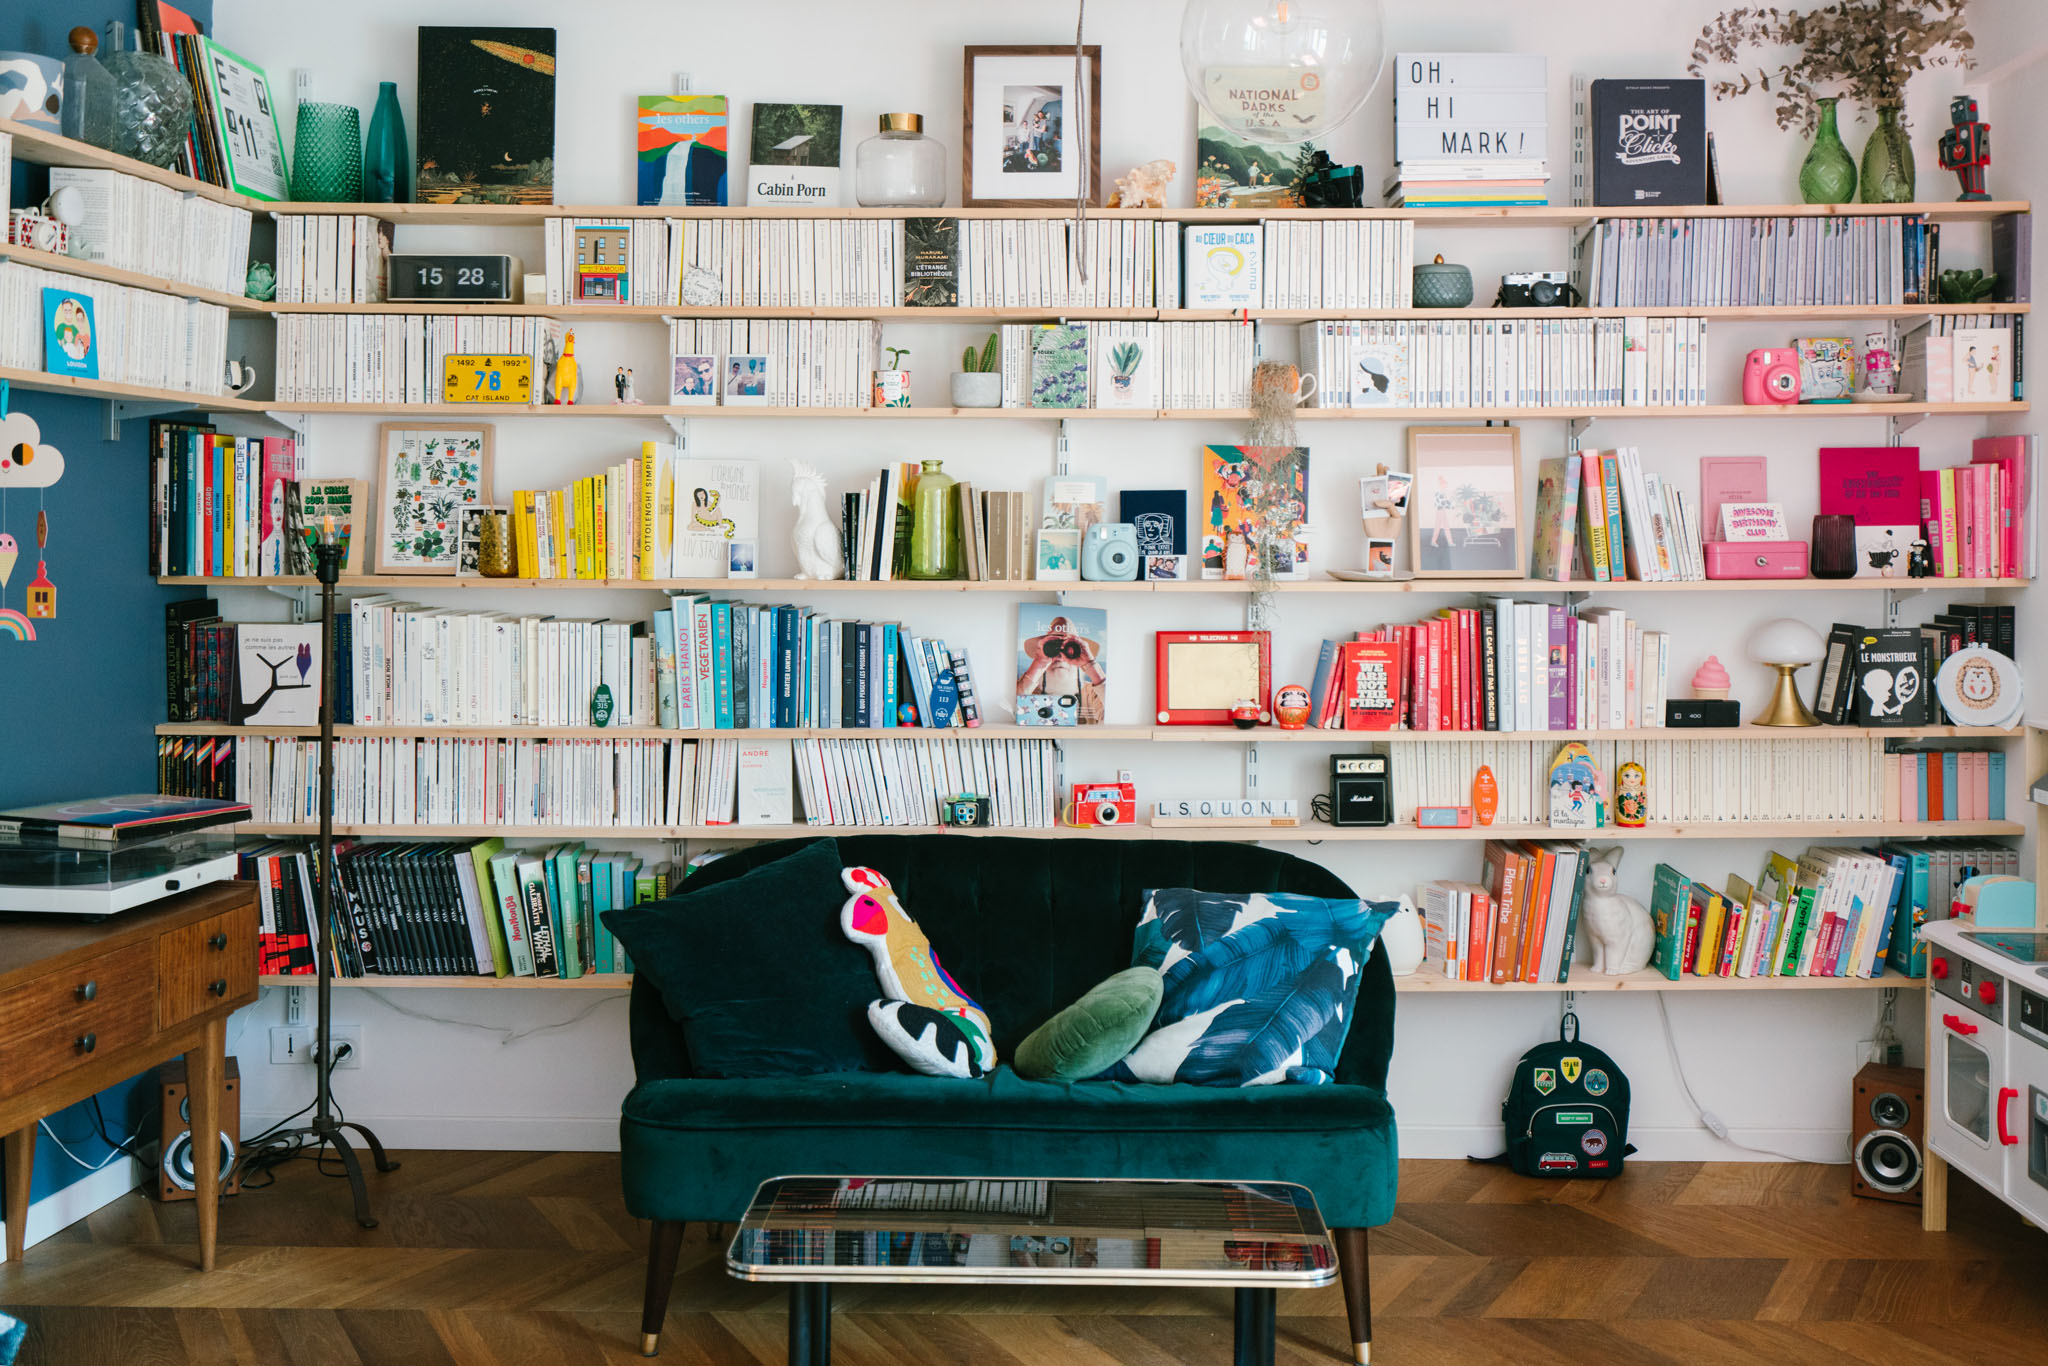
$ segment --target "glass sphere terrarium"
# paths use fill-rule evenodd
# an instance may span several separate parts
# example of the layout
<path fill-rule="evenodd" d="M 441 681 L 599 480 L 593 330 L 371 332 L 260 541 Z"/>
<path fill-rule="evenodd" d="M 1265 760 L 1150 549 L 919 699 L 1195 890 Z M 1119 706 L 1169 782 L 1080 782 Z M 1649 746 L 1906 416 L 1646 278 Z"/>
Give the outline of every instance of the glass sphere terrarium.
<path fill-rule="evenodd" d="M 188 133 L 194 109 L 189 84 L 168 59 L 150 53 L 126 48 L 122 24 L 111 24 L 110 50 L 102 55 L 101 62 L 113 78 L 113 134 L 109 149 L 162 168 L 170 168 Z"/>

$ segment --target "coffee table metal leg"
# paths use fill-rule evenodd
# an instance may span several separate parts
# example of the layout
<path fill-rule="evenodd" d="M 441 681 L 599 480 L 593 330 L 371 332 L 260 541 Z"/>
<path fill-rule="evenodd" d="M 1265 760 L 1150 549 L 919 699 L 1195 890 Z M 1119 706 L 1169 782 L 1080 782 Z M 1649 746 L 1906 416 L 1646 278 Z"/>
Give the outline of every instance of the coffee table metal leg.
<path fill-rule="evenodd" d="M 787 1359 L 790 1366 L 829 1366 L 831 1355 L 830 1324 L 830 1288 L 828 1283 L 799 1283 L 790 1284 L 788 1303 L 788 1338 Z"/>
<path fill-rule="evenodd" d="M 830 1283 L 819 1282 L 812 1285 L 812 1351 L 811 1366 L 829 1366 L 832 1354 L 831 1335 Z"/>
<path fill-rule="evenodd" d="M 1272 1288 L 1239 1288 L 1235 1292 L 1233 1366 L 1272 1366 L 1275 1354 L 1275 1293 Z"/>

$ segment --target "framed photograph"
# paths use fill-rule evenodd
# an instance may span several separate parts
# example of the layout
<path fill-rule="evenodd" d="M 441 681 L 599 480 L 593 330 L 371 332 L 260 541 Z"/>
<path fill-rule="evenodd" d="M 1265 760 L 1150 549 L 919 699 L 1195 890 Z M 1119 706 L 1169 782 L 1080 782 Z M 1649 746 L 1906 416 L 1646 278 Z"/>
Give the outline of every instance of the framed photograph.
<path fill-rule="evenodd" d="M 673 356 L 670 401 L 674 405 L 717 405 L 719 397 L 719 369 L 717 355 L 692 354 Z"/>
<path fill-rule="evenodd" d="M 378 517 L 373 573 L 454 575 L 458 572 L 464 510 L 488 503 L 492 481 L 493 428 L 486 424 L 442 423 L 387 423 L 379 426 L 379 459 L 375 493 Z"/>
<path fill-rule="evenodd" d="M 1261 723 L 1270 722 L 1271 633 L 1260 631 L 1180 632 L 1162 631 L 1156 633 L 1157 723 L 1164 725 L 1231 725 L 1230 709 L 1240 701 L 1251 699 L 1259 709 Z"/>
<path fill-rule="evenodd" d="M 723 401 L 726 405 L 743 406 L 768 406 L 769 358 L 765 355 L 733 354 L 727 356 L 724 365 Z"/>
<path fill-rule="evenodd" d="M 1518 429 L 1510 427 L 1413 427 L 1407 430 L 1411 479 L 1409 533 L 1411 561 L 1416 577 L 1524 577 L 1527 557 L 1521 507 L 1521 467 Z"/>
<path fill-rule="evenodd" d="M 1051 582 L 1075 582 L 1079 580 L 1080 549 L 1081 532 L 1073 530 L 1047 526 L 1035 532 L 1035 580 Z"/>
<path fill-rule="evenodd" d="M 728 544 L 727 578 L 750 579 L 757 577 L 757 542 L 751 538 L 731 540 Z"/>
<path fill-rule="evenodd" d="M 967 207 L 1014 207 L 1073 201 L 1084 191 L 1089 204 L 1100 203 L 1100 47 L 1083 48 L 1082 90 L 1075 90 L 1076 62 L 1072 46 L 969 46 L 964 49 L 962 204 Z"/>
<path fill-rule="evenodd" d="M 1187 580 L 1187 556 L 1183 554 L 1149 554 L 1143 560 L 1144 578 L 1149 581 L 1178 582 Z"/>

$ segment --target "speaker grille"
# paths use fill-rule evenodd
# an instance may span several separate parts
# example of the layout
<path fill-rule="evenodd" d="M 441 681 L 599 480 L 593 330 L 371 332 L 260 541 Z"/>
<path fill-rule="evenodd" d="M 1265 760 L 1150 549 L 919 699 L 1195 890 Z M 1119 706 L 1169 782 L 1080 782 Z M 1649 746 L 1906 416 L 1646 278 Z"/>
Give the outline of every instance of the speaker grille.
<path fill-rule="evenodd" d="M 1901 1193 L 1912 1189 L 1921 1178 L 1922 1158 L 1919 1148 L 1906 1134 L 1890 1129 L 1879 1129 L 1864 1135 L 1856 1145 L 1853 1156 L 1856 1173 L 1865 1183 L 1878 1190 L 1889 1193 Z"/>
<path fill-rule="evenodd" d="M 1870 1101 L 1869 1112 L 1872 1120 L 1881 1128 L 1897 1130 L 1905 1128 L 1910 1116 L 1910 1108 L 1905 1100 L 1894 1092 L 1883 1092 Z"/>

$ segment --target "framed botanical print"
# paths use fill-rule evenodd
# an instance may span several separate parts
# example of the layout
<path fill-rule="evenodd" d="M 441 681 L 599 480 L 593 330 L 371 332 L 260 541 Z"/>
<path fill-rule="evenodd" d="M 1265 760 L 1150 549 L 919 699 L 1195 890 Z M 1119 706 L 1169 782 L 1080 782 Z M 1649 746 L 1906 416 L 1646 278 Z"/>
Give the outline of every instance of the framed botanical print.
<path fill-rule="evenodd" d="M 1411 476 L 1409 531 L 1411 562 L 1417 577 L 1525 577 L 1527 557 L 1521 499 L 1521 468 L 1518 430 L 1511 427 L 1411 427 L 1408 431 Z"/>
<path fill-rule="evenodd" d="M 1076 89 L 1077 65 L 1073 46 L 969 46 L 964 49 L 963 100 L 963 205 L 970 207 L 1029 206 L 1074 201 L 1084 188 L 1089 204 L 1100 202 L 1100 47 L 1085 46 L 1080 65 L 1082 88 Z"/>
<path fill-rule="evenodd" d="M 464 510 L 490 502 L 493 428 L 485 423 L 387 423 L 379 427 L 379 457 L 375 494 L 377 510 L 374 573 L 455 575 L 459 565 Z"/>

